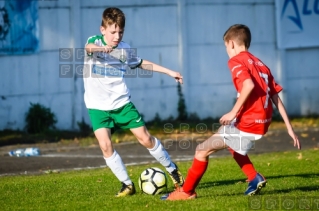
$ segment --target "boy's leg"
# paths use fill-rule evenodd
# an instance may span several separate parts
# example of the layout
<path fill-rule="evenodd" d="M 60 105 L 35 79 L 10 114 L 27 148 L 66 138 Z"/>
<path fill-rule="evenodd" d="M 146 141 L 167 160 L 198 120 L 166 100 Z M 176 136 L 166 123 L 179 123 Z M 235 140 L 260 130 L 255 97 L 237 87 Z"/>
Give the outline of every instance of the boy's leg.
<path fill-rule="evenodd" d="M 175 163 L 172 162 L 170 157 L 166 150 L 165 150 L 160 142 L 155 138 L 151 136 L 145 126 L 145 122 L 143 121 L 142 117 L 133 104 L 131 102 L 118 109 L 114 110 L 111 114 L 112 118 L 116 124 L 118 126 L 123 129 L 130 129 L 131 131 L 142 145 L 148 149 L 151 155 L 165 167 L 173 181 L 175 185 L 183 185 L 184 179 Z"/>
<path fill-rule="evenodd" d="M 198 145 L 196 149 L 195 156 L 193 163 L 187 174 L 185 182 L 182 188 L 178 189 L 171 193 L 165 195 L 160 198 L 163 200 L 183 200 L 196 198 L 196 194 L 195 190 L 206 170 L 208 165 L 208 161 L 209 155 L 220 150 L 228 147 L 224 142 L 222 137 L 218 134 L 215 134 L 204 142 Z"/>
<path fill-rule="evenodd" d="M 247 154 L 245 156 L 238 153 L 233 150 L 234 149 L 229 148 L 228 149 L 239 166 L 248 179 L 248 181 L 251 181 L 256 177 L 257 173 L 257 172 L 254 167 Z"/>
<path fill-rule="evenodd" d="M 161 143 L 157 138 L 151 136 L 145 126 L 141 126 L 141 127 L 131 129 L 132 132 L 141 144 L 142 145 L 147 148 L 152 156 L 161 164 L 165 167 L 169 174 L 175 186 L 182 186 L 184 182 L 184 179 L 177 166 L 171 159 L 168 153 Z"/>
<path fill-rule="evenodd" d="M 125 166 L 120 156 L 119 155 L 113 148 L 111 140 L 111 130 L 107 128 L 101 128 L 94 131 L 96 138 L 97 138 L 105 160 L 107 165 L 122 184 L 122 188 L 121 189 L 117 194 L 116 196 L 122 196 L 131 195 L 135 193 L 135 189 L 134 185 L 129 177 Z"/>
<path fill-rule="evenodd" d="M 229 150 L 240 167 L 249 180 L 248 188 L 246 190 L 244 194 L 247 195 L 253 195 L 258 193 L 265 186 L 267 182 L 265 178 L 259 173 L 257 173 L 247 154 L 247 153 L 251 148 L 253 146 L 253 142 L 263 137 L 260 135 L 248 133 L 239 130 L 235 127 L 231 126 L 226 126 L 224 132 L 225 143 L 229 146 Z"/>

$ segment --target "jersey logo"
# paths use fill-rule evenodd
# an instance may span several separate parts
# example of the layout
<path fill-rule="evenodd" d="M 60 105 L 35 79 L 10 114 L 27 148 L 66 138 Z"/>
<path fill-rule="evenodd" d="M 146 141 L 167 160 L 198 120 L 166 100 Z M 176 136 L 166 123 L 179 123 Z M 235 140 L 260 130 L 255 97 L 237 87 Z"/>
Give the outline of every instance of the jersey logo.
<path fill-rule="evenodd" d="M 235 69 L 239 67 L 241 67 L 241 65 L 236 65 L 238 66 L 234 66 L 231 71 L 233 72 L 234 70 Z"/>
<path fill-rule="evenodd" d="M 136 121 L 137 123 L 141 121 L 142 117 L 141 117 L 137 120 Z"/>
<path fill-rule="evenodd" d="M 254 64 L 258 66 L 264 66 L 262 62 L 260 61 L 253 61 L 252 59 L 248 59 L 248 63 L 250 64 Z"/>
<path fill-rule="evenodd" d="M 126 61 L 126 55 L 120 55 L 119 60 L 120 62 L 125 63 Z"/>
<path fill-rule="evenodd" d="M 92 73 L 95 74 L 104 76 L 113 77 L 119 77 L 119 78 L 123 77 L 126 70 L 124 69 L 122 69 L 114 65 L 115 66 L 105 65 L 100 66 L 96 65 L 93 65 L 92 68 Z"/>
<path fill-rule="evenodd" d="M 303 27 L 300 14 L 299 13 L 299 12 L 296 0 L 285 0 L 281 14 L 281 18 L 283 18 L 283 16 L 286 10 L 289 3 L 293 3 L 292 4 L 295 14 L 295 16 L 288 16 L 288 18 L 292 21 L 302 30 L 303 30 Z"/>
<path fill-rule="evenodd" d="M 242 70 L 241 70 L 237 72 L 236 77 L 238 77 L 242 72 Z"/>

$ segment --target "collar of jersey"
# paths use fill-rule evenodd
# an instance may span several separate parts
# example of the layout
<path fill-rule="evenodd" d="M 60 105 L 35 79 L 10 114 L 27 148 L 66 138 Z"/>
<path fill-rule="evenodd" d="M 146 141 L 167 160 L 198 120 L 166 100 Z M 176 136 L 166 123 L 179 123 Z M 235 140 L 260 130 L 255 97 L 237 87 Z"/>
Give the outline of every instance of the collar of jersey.
<path fill-rule="evenodd" d="M 103 45 L 105 45 L 106 47 L 107 44 L 104 39 L 104 37 L 105 36 L 101 35 L 102 36 L 102 40 L 101 38 Z M 118 47 L 118 45 L 114 46 L 112 48 L 114 49 Z"/>

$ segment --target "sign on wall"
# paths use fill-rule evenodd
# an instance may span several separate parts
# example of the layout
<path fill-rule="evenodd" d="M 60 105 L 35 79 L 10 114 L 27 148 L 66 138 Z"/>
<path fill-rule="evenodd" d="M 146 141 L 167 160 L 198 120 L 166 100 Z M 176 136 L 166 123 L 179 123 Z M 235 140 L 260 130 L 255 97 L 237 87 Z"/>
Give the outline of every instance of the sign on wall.
<path fill-rule="evenodd" d="M 37 52 L 39 48 L 39 38 L 38 15 L 38 6 L 37 1 L 31 0 L 22 0 L 18 1 L 6 0 L 2 0 L 0 3 L 0 55 L 19 54 L 28 54 Z"/>
<path fill-rule="evenodd" d="M 287 48 L 312 47 L 319 46 L 319 0 L 276 0 L 276 15 L 277 37 L 277 42 L 278 48 L 284 49 Z"/>

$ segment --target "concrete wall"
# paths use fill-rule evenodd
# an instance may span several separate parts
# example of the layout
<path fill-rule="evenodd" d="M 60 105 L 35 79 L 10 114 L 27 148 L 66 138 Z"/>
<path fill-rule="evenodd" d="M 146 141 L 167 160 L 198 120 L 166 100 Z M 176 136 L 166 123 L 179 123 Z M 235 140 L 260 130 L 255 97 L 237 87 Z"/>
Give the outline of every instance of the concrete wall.
<path fill-rule="evenodd" d="M 276 43 L 275 5 L 274 0 L 160 0 L 156 1 L 138 0 L 125 0 L 119 1 L 103 0 L 79 1 L 75 0 L 39 1 L 40 43 L 40 53 L 31 55 L 9 56 L 0 56 L 1 71 L 0 84 L 0 129 L 22 129 L 25 125 L 24 118 L 30 103 L 40 103 L 51 108 L 58 118 L 57 128 L 62 129 L 77 129 L 77 122 L 83 119 L 89 124 L 87 112 L 83 100 L 83 81 L 80 77 L 61 78 L 59 66 L 65 64 L 80 65 L 81 61 L 59 62 L 59 48 L 79 48 L 83 47 L 88 37 L 99 33 L 102 12 L 106 7 L 116 6 L 122 9 L 126 15 L 127 21 L 123 40 L 137 50 L 139 56 L 174 70 L 180 71 L 184 76 L 185 82 L 182 89 L 186 99 L 188 112 L 195 112 L 201 117 L 219 117 L 231 109 L 236 95 L 227 65 L 228 58 L 222 38 L 225 31 L 231 24 L 240 23 L 248 25 L 252 33 L 252 44 L 250 50 L 270 67 L 278 82 L 284 86 L 285 90 L 283 94 L 288 112 L 295 115 L 314 113 L 319 113 L 319 70 L 319 47 L 284 50 L 277 50 Z M 157 111 L 163 119 L 177 114 L 177 89 L 175 80 L 166 75 L 155 73 L 152 78 L 132 78 L 126 79 L 132 95 L 132 101 L 144 115 L 146 120 L 152 119 Z"/>

